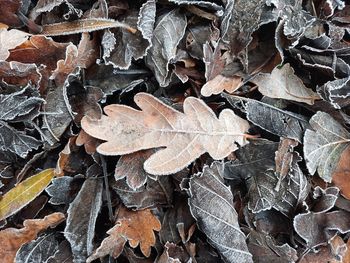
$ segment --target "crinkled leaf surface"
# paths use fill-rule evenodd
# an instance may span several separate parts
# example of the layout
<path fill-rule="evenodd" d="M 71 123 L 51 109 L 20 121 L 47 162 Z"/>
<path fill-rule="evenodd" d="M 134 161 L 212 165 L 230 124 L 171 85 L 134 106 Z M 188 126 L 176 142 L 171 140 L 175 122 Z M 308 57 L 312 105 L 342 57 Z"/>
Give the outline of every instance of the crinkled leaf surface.
<path fill-rule="evenodd" d="M 54 172 L 53 169 L 47 169 L 37 174 L 32 176 L 20 183 L 5 194 L 0 200 L 0 221 L 12 215 L 17 212 L 28 204 L 36 198 L 48 185 L 51 181 L 54 176 Z"/>
<path fill-rule="evenodd" d="M 304 154 L 307 167 L 310 173 L 313 174 L 317 171 L 320 177 L 327 182 L 331 182 L 333 173 L 336 169 L 342 153 L 350 144 L 350 133 L 328 114 L 324 112 L 318 111 L 310 120 L 311 129 L 306 130 L 304 137 Z"/>
<path fill-rule="evenodd" d="M 95 223 L 102 204 L 102 195 L 103 185 L 101 180 L 94 178 L 89 178 L 84 183 L 78 194 L 74 200 L 70 205 L 68 210 L 67 223 L 64 231 L 64 235 L 71 245 L 75 263 L 85 263 L 87 258 L 93 251 L 93 241 L 95 230 Z"/>
<path fill-rule="evenodd" d="M 253 262 L 252 256 L 248 250 L 246 243 L 246 236 L 241 230 L 238 223 L 238 216 L 232 202 L 233 196 L 230 188 L 225 185 L 223 181 L 224 165 L 219 162 L 214 162 L 210 167 L 205 166 L 202 173 L 192 177 L 189 182 L 189 204 L 192 215 L 196 220 L 199 227 L 207 236 L 210 242 L 219 252 L 225 262 L 240 262 L 244 263 Z"/>
<path fill-rule="evenodd" d="M 157 175 L 168 174 L 177 172 L 184 168 L 205 152 L 209 153 L 214 159 L 221 159 L 238 148 L 235 142 L 242 146 L 246 144 L 244 134 L 249 127 L 248 123 L 227 109 L 223 110 L 217 119 L 214 113 L 202 100 L 192 97 L 187 98 L 184 103 L 184 113 L 179 112 L 166 105 L 151 95 L 144 93 L 139 93 L 133 98 L 142 111 L 136 110 L 130 107 L 122 105 L 110 105 L 104 108 L 106 114 L 99 120 L 94 120 L 84 117 L 82 121 L 82 127 L 91 136 L 108 141 L 98 146 L 97 151 L 106 155 L 121 155 L 131 153 L 139 150 L 166 146 L 168 148 L 160 150 L 144 162 L 144 168 L 146 172 Z"/>

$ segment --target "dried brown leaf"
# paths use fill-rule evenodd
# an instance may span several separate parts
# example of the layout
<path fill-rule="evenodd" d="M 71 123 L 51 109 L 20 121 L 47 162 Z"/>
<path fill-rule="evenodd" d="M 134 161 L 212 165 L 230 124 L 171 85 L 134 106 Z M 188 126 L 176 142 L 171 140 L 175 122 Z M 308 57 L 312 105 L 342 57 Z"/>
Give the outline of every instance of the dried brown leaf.
<path fill-rule="evenodd" d="M 217 118 L 214 113 L 202 100 L 192 97 L 186 98 L 184 102 L 184 113 L 175 110 L 151 95 L 144 93 L 139 93 L 133 98 L 142 111 L 123 105 L 108 105 L 103 109 L 107 115 L 98 120 L 93 120 L 87 117 L 83 118 L 81 123 L 84 130 L 92 136 L 107 141 L 97 148 L 98 152 L 105 155 L 122 155 L 145 149 L 160 147 L 167 147 L 152 155 L 144 164 L 145 171 L 151 174 L 162 175 L 175 173 L 184 168 L 207 151 L 213 159 L 219 160 L 224 158 L 239 147 L 235 144 L 246 145 L 245 134 L 249 127 L 248 122 L 237 116 L 230 109 L 224 109 Z"/>
<path fill-rule="evenodd" d="M 12 228 L 8 228 L 0 231 L 0 254 L 1 262 L 6 263 L 13 263 L 17 252 L 23 244 L 25 244 L 33 240 L 37 237 L 38 233 L 45 230 L 49 227 L 53 228 L 60 223 L 66 218 L 63 213 L 56 212 L 47 216 L 42 219 L 35 219 L 25 220 L 23 224 L 24 227 L 20 229 Z"/>
<path fill-rule="evenodd" d="M 204 85 L 203 86 L 201 90 L 201 94 L 206 97 L 208 97 L 214 94 L 214 95 L 219 94 L 225 90 L 229 93 L 232 93 L 238 89 L 242 83 L 242 78 L 237 76 L 230 77 L 226 77 L 222 75 L 217 75 L 216 77 L 211 80 L 210 80 Z"/>
<path fill-rule="evenodd" d="M 137 29 L 132 28 L 125 24 L 118 21 L 112 19 L 98 18 L 90 18 L 88 19 L 84 19 L 73 21 L 58 23 L 44 25 L 41 34 L 47 36 L 57 36 L 74 34 L 87 32 L 91 32 L 105 29 L 109 28 L 122 27 L 128 29 L 130 32 L 135 33 Z"/>
<path fill-rule="evenodd" d="M 104 239 L 98 249 L 87 259 L 87 263 L 91 262 L 96 259 L 104 256 L 108 254 L 116 258 L 120 255 L 126 242 L 129 241 L 130 246 L 134 248 L 140 245 L 141 252 L 147 257 L 149 257 L 151 252 L 151 246 L 154 246 L 156 239 L 155 235 L 153 231 L 159 231 L 161 227 L 160 221 L 152 214 L 151 210 L 147 209 L 138 211 L 131 211 L 123 207 L 118 212 L 118 218 L 115 226 L 107 232 L 110 236 Z"/>

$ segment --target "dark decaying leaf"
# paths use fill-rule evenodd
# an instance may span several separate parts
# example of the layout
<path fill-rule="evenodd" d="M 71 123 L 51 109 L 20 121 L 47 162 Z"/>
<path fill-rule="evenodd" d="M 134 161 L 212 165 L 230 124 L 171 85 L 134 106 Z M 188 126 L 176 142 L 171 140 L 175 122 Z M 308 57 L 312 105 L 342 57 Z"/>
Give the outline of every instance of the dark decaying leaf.
<path fill-rule="evenodd" d="M 315 175 L 316 169 L 319 175 L 325 182 L 331 182 L 333 173 L 336 168 L 342 153 L 350 144 L 350 133 L 328 114 L 324 112 L 318 111 L 310 120 L 311 129 L 306 130 L 304 137 L 304 154 L 307 167 L 310 173 Z"/>
<path fill-rule="evenodd" d="M 155 27 L 153 33 L 152 41 L 152 45 L 148 52 L 146 61 L 148 66 L 152 69 L 158 82 L 160 86 L 164 87 L 169 85 L 172 76 L 172 72 L 169 67 L 171 60 L 175 58 L 176 54 L 177 47 L 180 41 L 184 37 L 187 21 L 185 14 L 178 9 L 175 9 L 159 17 L 156 21 Z"/>
<path fill-rule="evenodd" d="M 350 104 L 350 82 L 349 84 L 350 79 L 349 77 L 345 77 L 347 78 L 338 79 L 330 81 L 319 87 L 318 88 L 318 92 L 324 100 L 329 101 L 333 106 L 334 107 L 338 109 L 349 106 Z"/>
<path fill-rule="evenodd" d="M 262 14 L 265 9 L 265 2 L 260 0 L 248 1 L 241 0 L 237 1 L 227 1 L 223 18 L 221 25 L 221 34 L 222 40 L 229 48 L 233 55 L 237 56 L 238 55 L 242 57 L 243 64 L 247 71 L 247 66 L 248 62 L 247 59 L 246 48 L 252 40 L 252 34 L 260 25 L 265 23 L 269 21 L 269 19 L 265 20 Z"/>
<path fill-rule="evenodd" d="M 20 157 L 25 158 L 31 150 L 37 149 L 42 143 L 38 140 L 30 135 L 26 135 L 24 132 L 16 130 L 16 129 L 10 126 L 6 123 L 0 120 L 0 151 L 9 151 L 16 154 Z"/>
<path fill-rule="evenodd" d="M 76 78 L 77 73 L 73 73 L 72 75 L 68 77 L 63 86 L 58 86 L 58 87 L 54 85 L 48 89 L 48 94 L 46 98 L 46 103 L 43 108 L 45 113 L 44 116 L 43 132 L 48 139 L 48 144 L 53 144 L 58 141 L 73 119 L 73 118 L 68 100 L 67 89 L 72 81 Z"/>
<path fill-rule="evenodd" d="M 297 215 L 294 219 L 294 228 L 297 233 L 306 241 L 307 247 L 312 248 L 316 247 L 320 245 L 325 244 L 333 237 L 338 233 L 344 234 L 350 232 L 350 213 L 342 210 L 327 212 L 309 212 L 302 214 Z"/>
<path fill-rule="evenodd" d="M 295 210 L 306 198 L 308 191 L 308 182 L 298 165 L 299 157 L 296 153 L 294 153 L 290 168 L 288 175 L 284 179 L 280 180 L 275 172 L 275 164 L 274 157 L 279 145 L 273 142 L 261 140 L 262 141 L 253 142 L 236 152 L 237 159 L 231 163 L 226 163 L 224 177 L 231 180 L 243 180 L 247 188 L 249 197 L 248 208 L 254 213 L 256 213 L 273 208 L 287 215 L 291 215 Z"/>
<path fill-rule="evenodd" d="M 180 262 L 189 262 L 190 258 L 188 254 L 183 248 L 173 243 L 167 242 L 164 246 L 164 250 L 162 255 L 159 258 L 157 262 L 159 263 Z"/>
<path fill-rule="evenodd" d="M 125 180 L 119 180 L 112 185 L 114 189 L 121 199 L 124 205 L 129 208 L 142 209 L 152 207 L 159 205 L 170 205 L 172 201 L 173 197 L 173 185 L 169 177 L 161 177 L 154 179 L 148 177 L 146 184 L 135 190 L 128 186 Z"/>
<path fill-rule="evenodd" d="M 139 188 L 145 184 L 147 180 L 148 174 L 144 171 L 143 164 L 155 151 L 153 150 L 145 150 L 121 156 L 116 166 L 114 176 L 117 181 L 121 179 L 126 178 L 126 182 L 128 186 L 134 190 L 134 191 Z"/>
<path fill-rule="evenodd" d="M 174 201 L 175 201 L 175 205 L 166 211 L 163 219 L 162 226 L 159 234 L 161 242 L 164 244 L 167 242 L 171 242 L 177 244 L 182 240 L 181 235 L 180 237 L 179 227 L 182 227 L 186 234 L 194 222 L 195 222 L 191 215 L 190 211 L 187 204 L 187 199 L 180 197 L 176 197 Z"/>
<path fill-rule="evenodd" d="M 207 236 L 210 242 L 219 252 L 225 262 L 240 262 L 244 263 L 253 262 L 252 257 L 247 248 L 246 241 L 246 237 L 240 229 L 238 222 L 238 216 L 233 206 L 233 196 L 229 187 L 226 186 L 223 181 L 224 168 L 223 163 L 215 162 L 210 167 L 205 166 L 202 173 L 198 175 L 194 175 L 189 182 L 189 204 L 192 215 L 196 220 L 199 227 Z"/>
<path fill-rule="evenodd" d="M 31 241 L 31 242 L 24 245 L 19 249 L 16 255 L 15 262 L 18 263 L 31 263 L 46 262 L 56 251 L 58 247 L 58 242 L 56 239 L 55 234 L 44 235 L 39 237 L 35 240 Z"/>
<path fill-rule="evenodd" d="M 249 100 L 246 104 L 245 109 L 247 113 L 247 117 L 249 121 L 267 131 L 273 134 L 283 137 L 294 139 L 298 141 L 298 142 L 302 142 L 303 135 L 306 129 L 310 126 L 307 119 L 303 116 L 289 111 L 280 109 L 272 105 L 255 100 Z M 222 96 L 227 99 L 230 104 L 234 106 L 236 101 L 239 101 L 239 99 L 229 95 L 222 93 Z"/>
<path fill-rule="evenodd" d="M 295 262 L 298 258 L 296 250 L 287 244 L 279 245 L 276 242 L 273 237 L 269 236 L 264 233 L 260 233 L 253 230 L 249 233 L 247 242 L 249 250 L 252 253 L 254 262 L 257 263 L 268 263 L 272 262 L 277 263 L 284 263 L 289 262 L 287 263 Z"/>
<path fill-rule="evenodd" d="M 70 246 L 68 241 L 64 240 L 59 245 L 55 253 L 53 253 L 51 257 L 48 259 L 47 263 L 73 263 L 73 257 Z"/>
<path fill-rule="evenodd" d="M 111 64 L 115 67 L 121 69 L 127 69 L 130 67 L 132 59 L 139 59 L 146 55 L 147 50 L 150 48 L 155 18 L 156 5 L 154 0 L 148 0 L 142 7 L 139 12 L 137 10 L 133 10 L 128 13 L 123 20 L 123 22 L 134 28 L 138 27 L 138 31 L 133 33 L 124 28 L 117 29 L 105 32 L 102 42 L 104 46 L 104 53 L 103 57 L 107 65 Z"/>
<path fill-rule="evenodd" d="M 30 81 L 33 85 L 37 85 L 39 83 L 42 76 L 38 68 L 35 64 L 27 64 L 19 62 L 13 61 L 9 62 L 5 61 L 0 61 L 0 76 L 3 81 L 9 84 L 16 85 L 24 86 L 28 84 Z"/>
<path fill-rule="evenodd" d="M 103 185 L 102 180 L 95 178 L 88 178 L 84 183 L 81 189 L 76 197 L 69 207 L 66 226 L 64 230 L 64 235 L 71 245 L 75 263 L 82 262 L 80 263 L 85 263 L 87 258 L 93 251 L 93 241 L 95 230 L 95 223 L 102 204 L 102 195 Z"/>

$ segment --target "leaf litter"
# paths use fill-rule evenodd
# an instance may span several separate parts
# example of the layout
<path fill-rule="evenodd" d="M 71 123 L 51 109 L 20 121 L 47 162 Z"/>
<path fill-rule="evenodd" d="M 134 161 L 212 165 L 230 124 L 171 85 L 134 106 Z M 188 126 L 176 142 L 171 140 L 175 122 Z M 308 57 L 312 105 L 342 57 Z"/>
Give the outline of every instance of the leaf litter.
<path fill-rule="evenodd" d="M 165 262 L 243 262 L 317 262 L 350 263 L 350 81 L 349 2 L 342 0 L 289 0 L 239 1 L 163 0 L 114 1 L 108 0 L 78 1 L 70 0 L 40 1 L 0 0 L 0 248 L 1 262 Z"/>

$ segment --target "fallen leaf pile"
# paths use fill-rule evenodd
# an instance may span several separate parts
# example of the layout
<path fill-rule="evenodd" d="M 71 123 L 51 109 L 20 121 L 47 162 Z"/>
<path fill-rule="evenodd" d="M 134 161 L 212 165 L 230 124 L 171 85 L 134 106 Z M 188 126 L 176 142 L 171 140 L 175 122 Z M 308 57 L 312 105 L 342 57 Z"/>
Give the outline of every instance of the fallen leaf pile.
<path fill-rule="evenodd" d="M 53 263 L 137 262 L 176 263 L 315 263 L 350 263 L 350 2 L 343 0 L 135 0 L 0 0 L 0 262 Z"/>

